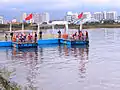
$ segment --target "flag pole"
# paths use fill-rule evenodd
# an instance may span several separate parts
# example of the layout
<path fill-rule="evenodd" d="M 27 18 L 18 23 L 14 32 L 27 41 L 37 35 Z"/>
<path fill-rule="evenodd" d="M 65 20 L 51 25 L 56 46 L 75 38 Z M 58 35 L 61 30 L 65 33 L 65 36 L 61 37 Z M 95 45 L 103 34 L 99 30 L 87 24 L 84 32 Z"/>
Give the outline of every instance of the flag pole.
<path fill-rule="evenodd" d="M 40 28 L 40 24 L 38 22 L 37 26 L 38 25 L 37 35 L 38 37 L 37 37 L 39 41 L 39 37 Z"/>
<path fill-rule="evenodd" d="M 22 32 L 24 32 L 24 23 L 22 21 Z"/>
<path fill-rule="evenodd" d="M 66 30 L 65 28 L 66 31 L 65 31 L 68 35 L 68 23 L 66 23 L 65 26 Z"/>
<path fill-rule="evenodd" d="M 80 22 L 80 31 L 82 31 L 82 22 Z"/>

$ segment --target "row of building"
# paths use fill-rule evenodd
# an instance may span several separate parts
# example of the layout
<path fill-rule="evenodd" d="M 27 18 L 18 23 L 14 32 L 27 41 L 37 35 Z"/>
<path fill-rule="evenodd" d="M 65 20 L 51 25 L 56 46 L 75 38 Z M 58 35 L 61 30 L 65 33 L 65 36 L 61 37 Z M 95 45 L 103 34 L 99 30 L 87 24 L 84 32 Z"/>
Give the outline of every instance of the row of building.
<path fill-rule="evenodd" d="M 23 13 L 20 19 L 21 20 L 16 20 L 18 19 L 14 18 L 11 20 L 7 20 L 2 16 L 0 16 L 0 24 L 6 24 L 12 22 L 12 23 L 16 23 L 16 24 L 21 22 L 22 24 L 22 22 L 33 23 L 47 23 L 51 20 L 50 19 L 49 13 L 33 13 L 32 15 L 32 19 L 27 21 L 25 21 L 25 18 L 30 14 L 24 13 Z"/>
<path fill-rule="evenodd" d="M 107 12 L 105 11 L 103 12 L 95 12 L 92 14 L 89 12 L 84 12 L 83 14 L 83 18 L 89 20 L 99 21 L 106 20 L 118 20 L 118 16 L 116 11 L 111 11 Z M 78 13 L 67 12 L 66 17 L 65 15 L 65 20 L 69 22 L 73 22 L 78 19 Z"/>
<path fill-rule="evenodd" d="M 120 16 L 118 16 L 116 11 L 111 11 L 107 12 L 106 11 L 102 12 L 93 12 L 95 13 L 87 12 L 83 12 L 83 16 L 84 20 L 89 21 L 95 21 L 110 20 L 120 20 Z M 45 12 L 43 13 L 34 13 L 32 14 L 33 16 L 31 20 L 25 22 L 30 23 L 48 23 L 50 21 L 50 17 L 49 13 Z M 80 14 L 77 13 L 67 12 L 65 18 L 64 17 L 65 21 L 72 22 L 76 22 L 74 21 L 78 20 L 78 15 Z M 20 23 L 21 22 L 25 21 L 25 18 L 30 14 L 24 13 L 23 13 L 21 17 Z M 1 15 L 0 17 L 0 24 L 1 24 L 5 23 L 4 19 Z M 13 19 L 12 22 L 15 23 L 18 21 L 19 22 L 17 19 Z"/>
<path fill-rule="evenodd" d="M 26 22 L 33 23 L 44 23 L 44 22 L 48 23 L 50 19 L 50 17 L 49 13 L 45 12 L 47 13 L 34 13 L 32 14 L 33 16 L 31 20 L 30 21 L 26 21 Z M 22 20 L 23 22 L 28 15 L 27 13 L 23 13 L 22 18 Z"/>

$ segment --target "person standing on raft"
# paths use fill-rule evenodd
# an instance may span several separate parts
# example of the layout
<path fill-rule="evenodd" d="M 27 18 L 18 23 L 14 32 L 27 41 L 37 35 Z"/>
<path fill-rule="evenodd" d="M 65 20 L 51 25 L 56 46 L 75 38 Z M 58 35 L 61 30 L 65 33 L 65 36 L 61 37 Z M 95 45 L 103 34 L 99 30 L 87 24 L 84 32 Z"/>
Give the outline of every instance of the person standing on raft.
<path fill-rule="evenodd" d="M 9 34 L 5 33 L 5 41 L 9 40 L 8 39 L 8 35 Z"/>
<path fill-rule="evenodd" d="M 61 31 L 59 29 L 58 34 L 58 38 L 61 38 Z"/>
<path fill-rule="evenodd" d="M 10 33 L 11 39 L 12 41 L 13 36 L 13 32 Z"/>
<path fill-rule="evenodd" d="M 35 31 L 35 44 L 37 41 L 37 33 Z"/>

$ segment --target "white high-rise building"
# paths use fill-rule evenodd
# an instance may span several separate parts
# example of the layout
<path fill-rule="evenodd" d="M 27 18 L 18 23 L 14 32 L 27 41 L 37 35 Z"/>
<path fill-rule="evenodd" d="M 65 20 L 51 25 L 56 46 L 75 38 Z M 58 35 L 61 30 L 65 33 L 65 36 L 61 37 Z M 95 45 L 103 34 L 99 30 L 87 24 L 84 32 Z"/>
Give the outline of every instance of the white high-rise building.
<path fill-rule="evenodd" d="M 33 16 L 32 21 L 35 23 L 42 23 L 41 14 L 38 13 L 34 13 Z"/>
<path fill-rule="evenodd" d="M 47 24 L 50 20 L 49 13 L 43 13 L 41 14 L 42 22 L 47 22 Z"/>
<path fill-rule="evenodd" d="M 34 13 L 33 16 L 33 20 L 32 18 L 30 22 L 39 23 L 43 23 L 44 22 L 48 23 L 50 19 L 49 14 L 50 13 Z"/>
<path fill-rule="evenodd" d="M 3 16 L 0 16 L 0 24 L 3 24 L 4 22 L 4 20 Z"/>
<path fill-rule="evenodd" d="M 71 11 L 67 12 L 67 13 L 65 17 L 65 20 L 71 23 L 72 22 L 76 21 L 78 18 L 78 13 L 73 13 Z"/>
<path fill-rule="evenodd" d="M 106 11 L 103 11 L 104 19 L 105 21 L 106 19 Z"/>
<path fill-rule="evenodd" d="M 117 20 L 117 12 L 115 11 L 110 11 L 105 13 L 107 14 L 104 16 L 106 16 L 105 19 L 108 20 Z"/>
<path fill-rule="evenodd" d="M 72 15 L 74 14 L 70 11 L 66 13 L 68 14 L 65 16 L 65 20 L 69 22 L 73 21 L 72 20 Z"/>
<path fill-rule="evenodd" d="M 78 18 L 78 13 L 73 13 L 72 17 L 72 21 L 76 21 Z"/>
<path fill-rule="evenodd" d="M 116 20 L 117 18 L 117 12 L 115 11 L 111 11 L 107 12 L 106 11 L 102 12 L 96 12 L 93 14 L 93 18 L 95 18 L 95 19 L 100 21 L 101 20 Z"/>
<path fill-rule="evenodd" d="M 104 19 L 104 15 L 103 12 L 96 12 L 93 14 L 93 18 L 97 20 L 99 20 L 99 21 Z"/>
<path fill-rule="evenodd" d="M 85 19 L 90 19 L 92 16 L 90 12 L 85 12 L 84 11 L 83 16 Z"/>

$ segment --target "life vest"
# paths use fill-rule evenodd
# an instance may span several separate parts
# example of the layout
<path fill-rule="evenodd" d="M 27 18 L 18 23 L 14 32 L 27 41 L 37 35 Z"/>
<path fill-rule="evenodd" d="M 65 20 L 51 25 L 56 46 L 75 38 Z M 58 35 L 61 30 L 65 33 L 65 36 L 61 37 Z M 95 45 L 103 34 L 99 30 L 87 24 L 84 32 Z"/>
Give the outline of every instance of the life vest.
<path fill-rule="evenodd" d="M 16 36 L 14 35 L 12 39 L 13 42 L 16 42 Z"/>
<path fill-rule="evenodd" d="M 64 34 L 63 33 L 62 38 L 67 39 L 68 39 L 68 34 Z"/>

